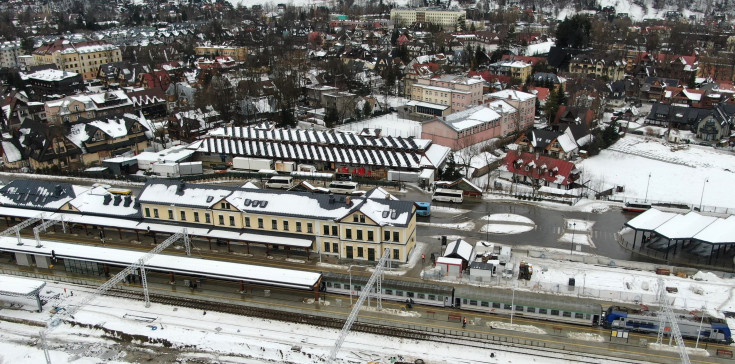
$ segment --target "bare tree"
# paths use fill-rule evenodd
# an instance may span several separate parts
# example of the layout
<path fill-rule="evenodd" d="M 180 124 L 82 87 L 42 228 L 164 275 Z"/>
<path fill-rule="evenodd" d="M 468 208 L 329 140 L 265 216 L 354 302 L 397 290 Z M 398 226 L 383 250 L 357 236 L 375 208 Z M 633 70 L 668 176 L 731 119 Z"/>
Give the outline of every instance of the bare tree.
<path fill-rule="evenodd" d="M 463 138 L 459 138 L 457 145 L 458 147 L 456 151 L 457 161 L 458 164 L 464 167 L 464 176 L 469 179 L 469 172 L 471 165 L 472 158 L 479 153 L 480 147 L 477 143 L 477 138 L 476 134 L 474 134 Z"/>

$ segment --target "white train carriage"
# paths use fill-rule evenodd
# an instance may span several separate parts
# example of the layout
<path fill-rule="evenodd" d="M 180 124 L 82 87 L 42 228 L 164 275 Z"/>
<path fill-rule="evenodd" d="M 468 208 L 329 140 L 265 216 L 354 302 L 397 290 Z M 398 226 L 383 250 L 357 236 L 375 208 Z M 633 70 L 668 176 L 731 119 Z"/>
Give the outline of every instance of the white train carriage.
<path fill-rule="evenodd" d="M 439 284 L 430 284 L 405 280 L 398 280 L 384 279 L 382 283 L 382 289 L 383 299 L 404 302 L 408 300 L 412 300 L 414 304 L 419 304 L 437 306 L 443 307 L 451 305 L 454 289 L 450 286 Z M 346 274 L 326 272 L 322 276 L 322 290 L 331 293 L 346 295 L 350 295 L 350 276 Z M 369 277 L 353 274 L 351 278 L 352 290 L 352 294 L 356 296 L 362 293 L 363 288 L 368 281 Z M 373 287 L 373 292 L 375 292 L 375 287 Z"/>
<path fill-rule="evenodd" d="M 593 326 L 599 323 L 602 312 L 601 305 L 583 299 L 553 296 L 522 291 L 518 291 L 514 293 L 510 290 L 493 288 L 479 289 L 472 287 L 459 287 L 455 289 L 454 302 L 455 307 L 466 310 L 505 315 L 510 315 L 512 311 L 514 316 L 518 316 L 551 321 Z"/>

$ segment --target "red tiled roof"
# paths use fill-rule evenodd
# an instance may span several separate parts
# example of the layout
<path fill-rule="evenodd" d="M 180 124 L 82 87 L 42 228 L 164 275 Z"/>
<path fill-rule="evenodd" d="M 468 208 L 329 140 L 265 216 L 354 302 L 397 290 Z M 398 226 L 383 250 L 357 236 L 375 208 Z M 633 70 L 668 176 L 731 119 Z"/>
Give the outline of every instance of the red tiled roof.
<path fill-rule="evenodd" d="M 526 176 L 536 179 L 542 179 L 551 183 L 555 183 L 566 186 L 571 184 L 574 180 L 570 176 L 575 167 L 574 163 L 542 155 L 537 156 L 533 153 L 523 152 L 510 151 L 506 154 L 505 161 L 505 165 L 508 171 L 512 173 Z"/>

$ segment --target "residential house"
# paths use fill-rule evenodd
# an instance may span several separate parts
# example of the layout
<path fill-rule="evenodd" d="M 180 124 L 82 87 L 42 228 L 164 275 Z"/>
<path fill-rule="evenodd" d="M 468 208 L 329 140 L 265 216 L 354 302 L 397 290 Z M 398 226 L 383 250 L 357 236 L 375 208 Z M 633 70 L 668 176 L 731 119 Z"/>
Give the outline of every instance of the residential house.
<path fill-rule="evenodd" d="M 80 118 L 75 122 L 71 123 L 68 137 L 82 152 L 81 161 L 84 166 L 100 165 L 102 160 L 131 152 L 136 154 L 144 151 L 149 145 L 149 141 L 152 137 L 150 126 L 146 120 L 133 114 L 119 114 L 117 115 L 100 116 L 88 119 Z"/>
<path fill-rule="evenodd" d="M 569 73 L 576 75 L 580 75 L 595 78 L 602 78 L 608 81 L 616 81 L 622 79 L 625 75 L 625 65 L 621 60 L 597 58 L 586 54 L 582 54 L 572 58 L 569 63 Z"/>
<path fill-rule="evenodd" d="M 152 88 L 150 89 L 146 89 L 129 92 L 127 95 L 131 101 L 136 114 L 142 113 L 147 118 L 157 118 L 167 116 L 167 111 L 166 96 L 163 90 L 159 88 Z"/>
<path fill-rule="evenodd" d="M 715 142 L 726 145 L 730 142 L 732 128 L 735 121 L 735 104 L 729 103 L 720 103 L 715 106 L 710 114 L 702 118 L 696 125 L 696 136 L 702 140 Z"/>
<path fill-rule="evenodd" d="M 502 60 L 498 62 L 493 63 L 488 66 L 491 73 L 510 77 L 517 80 L 522 83 L 530 78 L 533 64 L 518 60 Z"/>
<path fill-rule="evenodd" d="M 19 129 L 13 132 L 11 142 L 20 153 L 23 159 L 27 159 L 29 166 L 34 170 L 43 168 L 78 169 L 82 167 L 81 160 L 82 150 L 69 139 L 66 126 L 55 124 L 48 125 L 35 120 L 27 119 L 23 123 Z"/>
<path fill-rule="evenodd" d="M 114 62 L 122 62 L 121 50 L 117 46 L 101 41 L 91 41 L 75 43 L 63 37 L 55 41 L 45 44 L 33 51 L 35 65 L 54 64 L 59 70 L 77 73 L 81 75 L 84 80 L 96 78 L 102 65 Z"/>
<path fill-rule="evenodd" d="M 569 160 L 578 155 L 578 146 L 570 129 L 567 128 L 565 132 L 561 132 L 543 129 L 536 129 L 528 130 L 516 139 L 515 144 L 518 144 L 518 152 L 527 152 L 550 156 L 550 157 L 565 160 Z"/>
<path fill-rule="evenodd" d="M 560 189 L 569 189 L 573 187 L 574 182 L 578 180 L 580 172 L 572 162 L 567 161 L 535 153 L 517 151 L 510 151 L 506 154 L 504 166 L 512 181 L 531 185 L 535 187 L 541 187 L 543 186 Z"/>
<path fill-rule="evenodd" d="M 695 130 L 700 121 L 712 113 L 712 109 L 704 109 L 685 106 L 671 105 L 661 103 L 657 103 L 652 106 L 651 111 L 644 122 L 651 125 L 687 130 Z"/>
<path fill-rule="evenodd" d="M 123 90 L 115 90 L 86 95 L 82 94 L 72 96 L 68 96 L 62 99 L 45 102 L 45 109 L 46 117 L 49 123 L 75 122 L 80 118 L 91 119 L 108 115 L 124 113 L 133 111 L 133 104 L 127 95 Z"/>

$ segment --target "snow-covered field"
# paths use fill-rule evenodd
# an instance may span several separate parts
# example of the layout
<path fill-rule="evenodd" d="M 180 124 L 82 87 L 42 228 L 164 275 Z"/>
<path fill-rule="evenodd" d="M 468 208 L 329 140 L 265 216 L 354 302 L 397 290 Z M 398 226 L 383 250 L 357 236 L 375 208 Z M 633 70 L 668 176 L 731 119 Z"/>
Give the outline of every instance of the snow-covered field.
<path fill-rule="evenodd" d="M 701 200 L 702 205 L 729 208 L 735 208 L 735 195 L 719 193 L 735 183 L 735 157 L 732 153 L 704 146 L 690 145 L 688 149 L 675 150 L 660 139 L 652 139 L 632 135 L 628 135 L 612 146 L 611 150 L 604 150 L 598 155 L 582 161 L 577 165 L 582 171 L 582 180 L 591 180 L 588 185 L 595 189 L 604 189 L 620 185 L 625 187 L 624 198 L 631 199 L 680 203 L 698 206 Z"/>
<path fill-rule="evenodd" d="M 373 129 L 382 129 L 382 135 L 389 135 L 395 137 L 413 137 L 420 138 L 421 134 L 421 129 L 420 122 L 399 118 L 397 113 L 392 113 L 373 118 L 355 122 L 338 126 L 336 129 L 346 131 L 359 132 L 366 128 Z"/>

